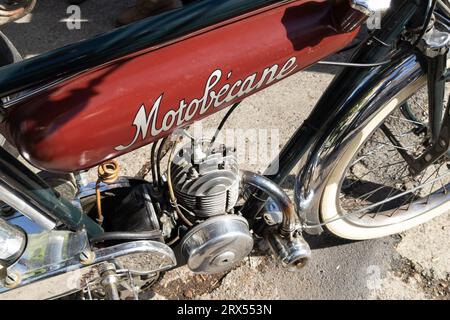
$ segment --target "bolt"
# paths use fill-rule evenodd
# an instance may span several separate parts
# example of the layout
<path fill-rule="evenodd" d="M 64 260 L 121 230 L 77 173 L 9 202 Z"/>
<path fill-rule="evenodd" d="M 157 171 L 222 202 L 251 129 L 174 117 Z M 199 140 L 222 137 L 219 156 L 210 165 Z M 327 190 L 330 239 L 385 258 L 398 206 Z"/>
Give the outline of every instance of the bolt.
<path fill-rule="evenodd" d="M 275 223 L 270 214 L 266 213 L 265 215 L 264 213 L 264 218 L 266 223 L 269 225 L 274 225 Z"/>
<path fill-rule="evenodd" d="M 11 207 L 8 205 L 3 205 L 5 206 L 1 207 L 0 211 L 0 215 L 5 216 L 3 217 L 8 217 L 13 215 L 15 212 L 15 210 Z"/>
<path fill-rule="evenodd" d="M 5 285 L 6 287 L 11 289 L 16 287 L 21 281 L 21 280 L 20 276 L 16 273 L 8 273 L 5 279 Z"/>
<path fill-rule="evenodd" d="M 84 249 L 80 254 L 80 262 L 84 265 L 88 265 L 93 263 L 95 259 L 95 253 L 88 249 Z"/>
<path fill-rule="evenodd" d="M 441 139 L 440 141 L 440 145 L 445 148 L 447 145 L 446 141 Z"/>

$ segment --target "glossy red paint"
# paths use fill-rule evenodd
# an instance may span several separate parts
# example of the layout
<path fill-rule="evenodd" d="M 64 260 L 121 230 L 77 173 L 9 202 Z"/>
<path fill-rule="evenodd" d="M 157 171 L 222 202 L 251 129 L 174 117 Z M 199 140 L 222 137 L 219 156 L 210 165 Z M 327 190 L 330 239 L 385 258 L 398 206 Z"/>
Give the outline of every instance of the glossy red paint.
<path fill-rule="evenodd" d="M 11 137 L 23 156 L 34 165 L 45 170 L 71 172 L 92 167 L 108 159 L 116 157 L 157 140 L 174 130 L 222 109 L 292 74 L 345 47 L 357 35 L 357 30 L 347 33 L 338 33 L 333 26 L 333 13 L 330 1 L 310 1 L 302 0 L 276 7 L 220 26 L 134 57 L 126 57 L 108 65 L 80 75 L 38 95 L 29 101 L 10 109 L 7 119 L 7 127 Z"/>

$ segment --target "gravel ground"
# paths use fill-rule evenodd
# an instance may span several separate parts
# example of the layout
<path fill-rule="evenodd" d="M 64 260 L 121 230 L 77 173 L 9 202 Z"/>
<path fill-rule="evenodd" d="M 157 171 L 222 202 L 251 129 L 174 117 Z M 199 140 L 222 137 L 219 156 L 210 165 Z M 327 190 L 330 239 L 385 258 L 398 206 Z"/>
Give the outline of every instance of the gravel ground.
<path fill-rule="evenodd" d="M 356 299 L 448 299 L 450 295 L 449 287 L 450 259 L 448 248 L 450 241 L 450 215 L 446 214 L 427 224 L 396 236 L 366 242 L 347 242 L 324 235 L 319 237 L 308 237 L 313 251 L 311 263 L 300 272 L 290 273 L 284 270 L 270 257 L 254 255 L 227 274 L 212 276 L 195 276 L 184 267 L 166 273 L 153 290 L 145 295 L 152 299 Z M 335 69 L 314 68 L 297 74 L 247 99 L 226 124 L 228 129 L 265 129 L 279 134 L 280 147 L 308 115 L 334 75 Z M 61 0 L 40 0 L 34 13 L 20 21 L 1 28 L 17 46 L 20 52 L 27 57 L 112 29 L 114 17 L 120 9 L 133 1 L 113 1 L 103 0 L 87 1 L 82 7 L 82 19 L 86 19 L 80 30 L 69 30 L 61 20 L 67 17 L 67 5 Z M 121 158 L 122 174 L 132 176 L 138 174 L 147 165 L 150 153 L 148 146 Z M 220 113 L 202 122 L 202 128 L 214 128 L 224 114 Z M 240 167 L 257 171 L 265 169 L 262 163 L 242 163 Z M 286 191 L 292 195 L 292 176 L 285 185 Z"/>

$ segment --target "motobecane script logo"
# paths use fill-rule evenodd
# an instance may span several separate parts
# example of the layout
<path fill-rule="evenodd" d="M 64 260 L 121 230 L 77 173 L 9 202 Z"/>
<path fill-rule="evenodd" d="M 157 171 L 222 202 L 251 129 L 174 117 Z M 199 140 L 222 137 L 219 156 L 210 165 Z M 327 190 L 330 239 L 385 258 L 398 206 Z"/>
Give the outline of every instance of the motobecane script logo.
<path fill-rule="evenodd" d="M 136 129 L 133 140 L 127 145 L 120 145 L 114 149 L 120 151 L 126 150 L 135 144 L 138 140 L 141 134 L 142 140 L 146 139 L 150 129 L 151 136 L 155 137 L 162 133 L 170 130 L 175 126 L 181 127 L 184 124 L 192 119 L 197 115 L 202 115 L 212 107 L 217 108 L 238 98 L 251 93 L 262 87 L 284 78 L 291 74 L 297 67 L 296 62 L 296 58 L 292 56 L 281 68 L 276 64 L 263 70 L 258 81 L 258 73 L 254 73 L 243 80 L 238 80 L 232 84 L 227 83 L 219 89 L 215 88 L 222 79 L 223 74 L 221 70 L 216 70 L 208 77 L 202 98 L 194 99 L 188 103 L 184 99 L 179 102 L 178 108 L 174 110 L 170 110 L 165 114 L 160 128 L 157 127 L 157 121 L 164 94 L 160 95 L 153 105 L 149 114 L 147 115 L 145 104 L 141 105 L 133 122 Z M 227 74 L 227 80 L 231 77 L 232 71 Z"/>

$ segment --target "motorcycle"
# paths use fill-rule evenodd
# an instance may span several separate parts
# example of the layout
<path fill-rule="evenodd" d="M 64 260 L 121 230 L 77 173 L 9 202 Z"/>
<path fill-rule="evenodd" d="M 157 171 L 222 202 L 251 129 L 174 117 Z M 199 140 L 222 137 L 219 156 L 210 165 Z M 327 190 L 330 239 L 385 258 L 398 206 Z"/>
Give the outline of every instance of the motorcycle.
<path fill-rule="evenodd" d="M 138 299 L 140 291 L 153 285 L 160 273 L 186 264 L 192 272 L 211 274 L 229 271 L 251 253 L 256 242 L 265 242 L 282 266 L 299 271 L 311 258 L 311 249 L 302 234 L 319 235 L 326 232 L 348 240 L 368 240 L 402 232 L 448 211 L 450 203 L 448 172 L 450 112 L 444 105 L 448 50 L 450 41 L 450 8 L 445 0 L 319 0 L 199 0 L 183 7 L 23 61 L 12 43 L 1 33 L 0 60 L 1 133 L 6 141 L 0 151 L 0 299 L 53 299 L 75 294 L 82 299 Z M 227 119 L 244 99 L 314 64 L 343 67 L 305 120 L 262 175 L 239 168 L 235 149 L 216 141 Z M 151 143 L 151 181 L 121 176 L 116 158 Z M 189 125 L 228 107 L 228 111 L 211 139 L 195 138 L 188 132 Z M 364 40 L 354 43 L 365 22 L 382 10 L 380 27 L 370 31 Z M 295 200 L 291 200 L 280 186 L 298 163 L 300 168 L 295 181 Z M 349 62 L 323 61 L 331 54 L 355 49 Z M 85 171 L 98 166 L 98 180 L 86 182 Z M 37 174 L 17 159 L 19 154 L 32 166 L 43 171 Z M 35 1 L 25 1 L 24 8 L 34 7 Z"/>

